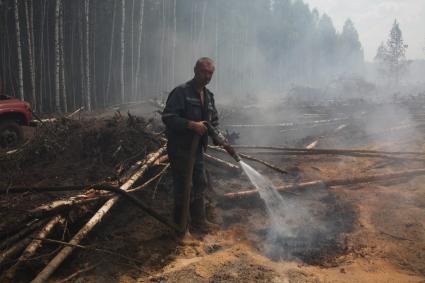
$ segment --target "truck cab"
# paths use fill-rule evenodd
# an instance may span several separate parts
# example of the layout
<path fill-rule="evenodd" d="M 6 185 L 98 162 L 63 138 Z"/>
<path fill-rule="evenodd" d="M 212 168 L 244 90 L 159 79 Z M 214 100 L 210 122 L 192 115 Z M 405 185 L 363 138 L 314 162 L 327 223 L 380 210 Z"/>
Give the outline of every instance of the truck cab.
<path fill-rule="evenodd" d="M 29 103 L 12 97 L 0 94 L 0 148 L 3 149 L 13 148 L 20 144 L 24 140 L 23 130 L 22 126 L 28 126 L 30 121 L 32 117 L 32 112 L 31 107 Z"/>

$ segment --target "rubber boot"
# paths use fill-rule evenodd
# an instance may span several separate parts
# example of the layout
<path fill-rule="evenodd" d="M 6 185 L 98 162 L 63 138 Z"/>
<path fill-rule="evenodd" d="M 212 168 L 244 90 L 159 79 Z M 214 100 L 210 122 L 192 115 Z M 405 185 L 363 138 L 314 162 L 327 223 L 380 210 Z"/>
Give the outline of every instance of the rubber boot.
<path fill-rule="evenodd" d="M 181 222 L 182 212 L 182 206 L 180 205 L 176 205 L 174 206 L 173 215 L 173 219 L 175 224 L 179 226 L 180 226 Z"/>
<path fill-rule="evenodd" d="M 191 218 L 191 225 L 192 229 L 196 232 L 205 233 L 220 229 L 218 225 L 210 222 L 206 219 L 205 206 L 205 202 L 203 197 L 194 200 L 191 204 L 190 210 Z"/>

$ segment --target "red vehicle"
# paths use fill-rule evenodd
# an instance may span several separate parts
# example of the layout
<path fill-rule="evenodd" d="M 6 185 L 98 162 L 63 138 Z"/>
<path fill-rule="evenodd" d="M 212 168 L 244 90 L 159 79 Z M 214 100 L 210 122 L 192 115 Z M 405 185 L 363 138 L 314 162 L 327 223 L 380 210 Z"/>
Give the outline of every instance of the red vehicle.
<path fill-rule="evenodd" d="M 22 126 L 28 126 L 30 121 L 32 117 L 31 105 L 27 102 L 16 99 L 9 96 L 3 95 L 0 94 L 0 148 L 12 148 L 16 146 L 23 141 L 23 130 Z"/>

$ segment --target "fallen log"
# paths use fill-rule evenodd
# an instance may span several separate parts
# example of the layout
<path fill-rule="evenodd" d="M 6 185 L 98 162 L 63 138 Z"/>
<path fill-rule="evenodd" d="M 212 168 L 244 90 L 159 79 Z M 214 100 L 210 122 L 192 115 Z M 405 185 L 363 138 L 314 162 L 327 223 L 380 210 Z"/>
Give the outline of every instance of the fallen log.
<path fill-rule="evenodd" d="M 74 185 L 72 186 L 62 186 L 42 187 L 21 187 L 1 188 L 0 190 L 0 194 L 23 193 L 26 192 L 42 193 L 45 192 L 49 192 L 70 191 L 78 191 L 83 190 L 88 187 L 92 186 L 94 185 Z"/>
<path fill-rule="evenodd" d="M 20 241 L 15 244 L 8 249 L 0 253 L 0 267 L 3 266 L 8 263 L 8 261 L 15 257 L 32 241 L 32 237 L 25 237 Z M 32 235 L 36 236 L 36 231 L 35 233 L 34 231 Z"/>
<path fill-rule="evenodd" d="M 35 208 L 27 212 L 27 215 L 22 222 L 27 222 L 34 218 L 41 218 L 68 210 L 76 206 L 86 205 L 90 205 L 100 200 L 102 200 L 112 196 L 112 195 L 108 193 L 91 197 L 87 197 L 82 196 L 64 200 L 58 200 Z M 38 192 L 67 191 L 72 190 L 80 190 L 87 188 L 98 190 L 103 190 L 115 193 L 123 193 L 116 190 L 118 189 L 106 184 L 93 184 L 95 185 L 71 186 L 43 187 L 28 188 L 26 187 L 18 188 L 10 188 L 7 193 L 27 192 L 25 191 Z M 167 164 L 162 171 L 146 182 L 139 186 L 128 190 L 127 192 L 132 192 L 140 190 L 146 187 L 161 176 L 169 168 L 169 164 Z M 0 244 L 0 250 L 3 244 Z M 133 198 L 130 195 L 129 198 Z"/>
<path fill-rule="evenodd" d="M 110 197 L 110 195 L 104 195 L 102 196 L 93 198 L 78 200 L 62 200 L 53 202 L 47 205 L 44 205 L 30 211 L 29 214 L 34 217 L 41 217 L 54 212 L 56 213 L 68 208 L 78 205 L 90 203 L 101 198 Z M 103 190 L 107 191 L 123 196 L 129 200 L 138 207 L 150 215 L 169 227 L 174 229 L 175 227 L 167 221 L 167 219 L 158 214 L 145 205 L 137 198 L 129 194 L 130 191 L 136 191 L 132 190 L 125 191 L 116 187 L 106 184 L 98 184 L 90 188 L 97 190 Z"/>
<path fill-rule="evenodd" d="M 166 154 L 162 156 L 155 161 L 154 165 L 161 165 L 169 162 L 169 159 L 168 154 Z"/>
<path fill-rule="evenodd" d="M 276 166 L 272 165 L 272 164 L 267 162 L 253 157 L 242 153 L 238 153 L 239 156 L 244 158 L 245 159 L 257 162 L 266 166 L 280 173 L 287 174 L 288 174 L 288 172 Z"/>
<path fill-rule="evenodd" d="M 38 220 L 34 221 L 30 222 L 32 223 L 26 225 L 15 234 L 12 236 L 4 240 L 0 245 L 0 250 L 3 250 L 9 247 L 13 244 L 33 231 L 40 227 L 44 224 L 44 221 Z"/>
<path fill-rule="evenodd" d="M 30 121 L 30 126 L 39 126 L 40 124 L 42 125 L 45 123 L 53 123 L 59 120 L 60 119 L 70 119 L 77 114 L 84 110 L 84 106 L 82 107 L 81 107 L 69 114 L 65 116 L 59 117 L 60 118 L 55 117 L 42 119 L 37 115 L 33 112 L 32 113 L 35 119 L 37 120 L 34 120 Z"/>
<path fill-rule="evenodd" d="M 160 172 L 149 180 L 144 183 L 143 184 L 139 186 L 128 190 L 127 192 L 132 192 L 141 190 L 145 188 L 159 178 L 167 171 L 170 166 L 170 164 L 167 164 Z"/>
<path fill-rule="evenodd" d="M 267 162 L 242 153 L 238 153 L 239 156 L 244 158 L 248 160 L 254 161 L 264 165 L 280 173 L 287 174 L 287 171 L 286 171 L 271 164 Z M 216 151 L 225 153 L 227 152 L 223 149 L 219 147 L 207 146 L 210 148 Z"/>
<path fill-rule="evenodd" d="M 315 140 L 308 145 L 307 144 L 306 149 L 314 149 L 317 145 L 319 142 L 320 138 L 319 138 Z"/>
<path fill-rule="evenodd" d="M 122 108 L 124 109 L 132 106 L 136 106 L 148 103 L 147 101 L 141 100 L 142 101 L 137 101 L 125 103 L 118 104 L 112 105 L 107 107 L 107 109 L 114 110 L 116 111 L 121 109 Z"/>
<path fill-rule="evenodd" d="M 279 186 L 276 187 L 276 191 L 283 192 L 299 189 L 305 189 L 321 187 L 327 187 L 338 186 L 351 185 L 363 183 L 382 181 L 404 178 L 417 176 L 421 175 L 425 175 L 425 169 L 415 169 L 411 170 L 382 174 L 372 175 L 358 177 L 340 179 L 324 180 L 319 180 L 295 184 Z M 228 193 L 224 195 L 224 198 L 229 199 L 237 199 L 258 196 L 258 190 L 250 190 L 246 191 L 232 193 Z"/>
<path fill-rule="evenodd" d="M 277 150 L 293 152 L 308 152 L 312 153 L 314 152 L 326 154 L 327 153 L 331 154 L 334 153 L 365 153 L 378 154 L 401 155 L 425 155 L 425 152 L 411 151 L 388 151 L 374 150 L 352 149 L 317 149 L 295 148 L 286 147 L 272 146 L 268 146 L 246 145 L 234 145 L 233 147 L 236 149 L 254 149 L 273 150 Z M 210 147 L 213 148 L 215 147 Z"/>
<path fill-rule="evenodd" d="M 77 114 L 83 110 L 84 110 L 85 107 L 83 106 L 79 108 L 73 112 L 66 116 L 66 118 L 72 118 L 73 116 Z"/>
<path fill-rule="evenodd" d="M 127 180 L 140 168 L 144 165 L 144 160 L 138 160 L 140 161 L 136 161 L 128 170 L 124 172 L 122 176 L 120 176 L 120 182 L 123 182 L 123 180 Z M 168 154 L 165 153 L 158 157 L 152 165 L 160 165 L 161 162 L 164 162 L 168 160 Z"/>
<path fill-rule="evenodd" d="M 56 215 L 56 214 L 67 211 L 75 207 L 85 205 L 95 205 L 99 201 L 105 200 L 105 199 L 114 195 L 110 194 L 111 193 L 106 193 L 103 195 L 92 197 L 73 198 L 66 200 L 62 200 L 54 201 L 50 203 L 38 207 L 26 212 L 22 220 L 21 218 L 18 223 L 14 222 L 1 225 L 8 228 L 5 230 L 0 230 L 0 239 L 3 239 L 21 231 L 21 230 L 26 229 L 27 223 L 35 220 L 33 219 L 42 219 L 48 216 Z"/>
<path fill-rule="evenodd" d="M 311 121 L 302 122 L 298 123 L 290 122 L 279 123 L 263 124 L 233 124 L 223 125 L 223 127 L 232 128 L 275 128 L 292 127 L 308 125 L 315 125 L 332 123 L 340 121 L 345 121 L 351 119 L 353 119 L 349 117 L 345 117 L 343 118 L 339 118 L 327 119 Z"/>
<path fill-rule="evenodd" d="M 54 201 L 46 205 L 41 206 L 31 210 L 27 212 L 29 218 L 41 218 L 68 210 L 76 206 L 86 205 L 94 203 L 100 200 L 104 200 L 108 197 L 111 197 L 111 195 L 105 194 L 105 195 L 87 198 L 62 200 Z"/>
<path fill-rule="evenodd" d="M 409 161 L 424 162 L 425 158 L 417 157 L 412 157 L 396 155 L 391 155 L 379 154 L 367 153 L 345 152 L 335 152 L 325 151 L 321 152 L 309 151 L 259 151 L 257 152 L 253 152 L 250 154 L 261 155 L 274 155 L 272 156 L 281 155 L 291 156 L 306 155 L 330 155 L 347 156 L 356 157 L 375 158 L 392 159 L 392 160 Z"/>
<path fill-rule="evenodd" d="M 108 212 L 117 202 L 120 198 L 120 196 L 115 196 L 108 200 L 92 217 L 74 236 L 69 243 L 71 245 L 78 245 L 81 241 L 103 218 Z M 36 283 L 46 282 L 51 275 L 59 266 L 71 253 L 75 248 L 75 246 L 66 246 L 58 253 L 38 275 L 31 282 Z M 163 147 L 153 153 L 149 154 L 146 158 L 143 166 L 135 173 L 130 177 L 128 181 L 123 184 L 119 189 L 126 191 L 130 189 L 130 188 L 146 171 L 159 157 L 165 153 L 166 149 L 167 148 Z"/>
<path fill-rule="evenodd" d="M 125 197 L 127 199 L 145 212 L 170 228 L 175 229 L 177 232 L 179 228 L 172 223 L 171 223 L 164 217 L 160 215 L 153 210 L 146 206 L 137 198 L 132 195 L 129 194 L 129 190 L 127 191 L 124 190 L 110 185 L 104 184 L 97 186 L 96 189 L 105 190 L 112 192 Z"/>
<path fill-rule="evenodd" d="M 307 149 L 315 149 L 321 140 L 325 138 L 326 137 L 322 135 L 322 136 L 317 137 L 316 139 L 305 147 Z M 331 132 L 334 134 L 335 134 L 342 130 L 343 129 L 347 127 L 347 124 L 343 124 L 341 125 L 340 125 Z"/>
<path fill-rule="evenodd" d="M 23 263 L 33 256 L 37 250 L 41 247 L 42 243 L 41 239 L 46 238 L 48 234 L 52 231 L 55 226 L 65 220 L 62 216 L 58 215 L 50 220 L 38 233 L 36 236 L 37 239 L 33 240 L 25 249 L 22 254 L 18 259 L 16 263 L 5 272 L 0 280 L 2 282 L 14 282 L 15 275 L 17 271 Z"/>
<path fill-rule="evenodd" d="M 237 166 L 229 162 L 225 161 L 221 159 L 205 153 L 204 154 L 206 161 L 216 166 L 221 167 L 234 172 L 240 172 L 240 168 Z"/>

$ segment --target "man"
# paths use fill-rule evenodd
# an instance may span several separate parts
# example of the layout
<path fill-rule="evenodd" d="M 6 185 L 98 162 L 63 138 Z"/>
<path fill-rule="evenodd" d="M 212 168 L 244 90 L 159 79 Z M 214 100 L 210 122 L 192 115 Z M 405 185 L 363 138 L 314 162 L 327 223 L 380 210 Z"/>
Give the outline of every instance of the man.
<path fill-rule="evenodd" d="M 173 177 L 174 193 L 174 220 L 179 226 L 182 215 L 182 207 L 184 187 L 184 181 L 187 170 L 190 157 L 190 150 L 194 136 L 197 135 L 201 136 L 199 145 L 196 151 L 196 157 L 193 171 L 191 196 L 190 205 L 191 227 L 205 232 L 215 226 L 206 220 L 204 193 L 206 187 L 206 183 L 204 171 L 203 154 L 207 147 L 208 141 L 208 129 L 205 123 L 208 123 L 214 127 L 218 126 L 218 117 L 213 94 L 206 87 L 212 77 L 215 69 L 214 62 L 209 58 L 204 57 L 197 60 L 194 69 L 194 75 L 193 79 L 175 88 L 169 95 L 162 116 L 162 120 L 166 126 L 168 142 L 167 147 Z M 226 142 L 223 146 L 227 150 L 231 150 L 231 148 Z"/>

